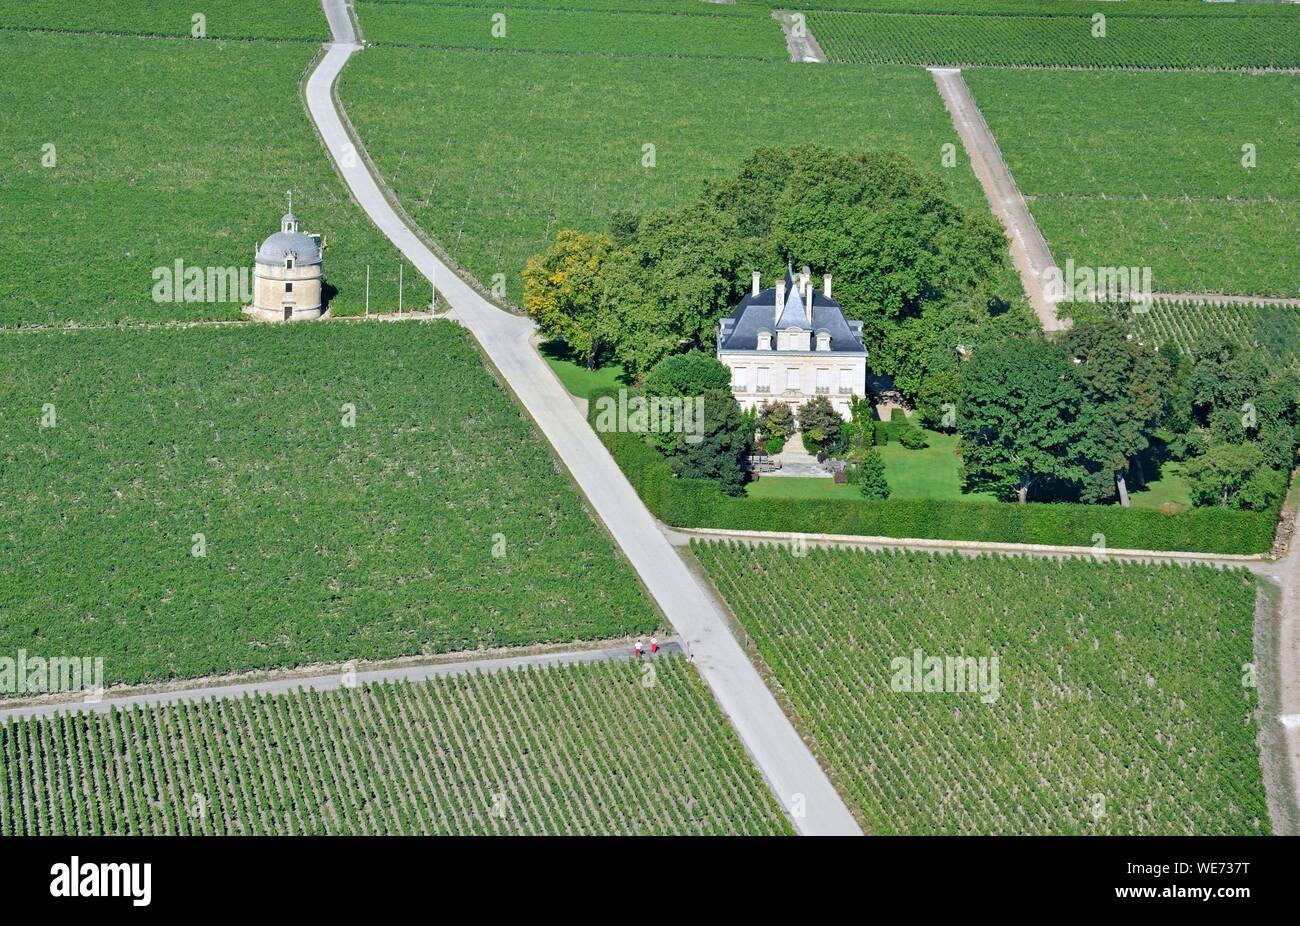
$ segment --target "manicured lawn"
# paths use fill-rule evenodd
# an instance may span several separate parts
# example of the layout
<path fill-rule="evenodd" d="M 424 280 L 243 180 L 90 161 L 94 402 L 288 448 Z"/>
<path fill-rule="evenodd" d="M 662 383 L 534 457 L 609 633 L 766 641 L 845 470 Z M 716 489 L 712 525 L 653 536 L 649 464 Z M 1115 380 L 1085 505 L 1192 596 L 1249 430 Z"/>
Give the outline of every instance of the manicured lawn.
<path fill-rule="evenodd" d="M 962 494 L 960 473 L 961 459 L 958 453 L 958 436 L 925 430 L 929 446 L 918 450 L 909 450 L 894 441 L 879 448 L 886 465 L 886 478 L 889 484 L 892 498 L 919 498 L 960 499 L 970 501 L 996 501 L 993 497 L 984 493 Z"/>
<path fill-rule="evenodd" d="M 758 480 L 747 485 L 747 495 L 752 498 L 805 498 L 828 499 L 856 499 L 862 497 L 859 488 L 852 484 L 837 485 L 832 478 L 812 477 L 788 477 L 765 475 Z"/>
<path fill-rule="evenodd" d="M 627 385 L 625 370 L 619 363 L 610 361 L 590 371 L 583 361 L 574 359 L 564 342 L 556 340 L 543 343 L 538 350 L 569 393 L 579 398 L 587 399 L 594 390 L 602 388 L 619 388 Z"/>
<path fill-rule="evenodd" d="M 1182 474 L 1180 463 L 1166 463 L 1162 468 L 1161 479 L 1150 482 L 1144 491 L 1130 493 L 1130 500 L 1133 507 L 1160 508 L 1167 504 L 1171 504 L 1181 511 L 1191 506 L 1190 492 L 1187 480 Z"/>
<path fill-rule="evenodd" d="M 959 499 L 968 501 L 997 502 L 992 496 L 984 493 L 965 494 L 961 490 L 960 468 L 961 460 L 957 452 L 958 436 L 925 430 L 930 445 L 920 450 L 910 450 L 895 442 L 878 447 L 886 464 L 886 476 L 891 492 L 890 499 Z M 837 485 L 830 478 L 766 476 L 748 486 L 748 496 L 754 498 L 778 498 L 856 499 L 862 496 L 856 485 Z"/>

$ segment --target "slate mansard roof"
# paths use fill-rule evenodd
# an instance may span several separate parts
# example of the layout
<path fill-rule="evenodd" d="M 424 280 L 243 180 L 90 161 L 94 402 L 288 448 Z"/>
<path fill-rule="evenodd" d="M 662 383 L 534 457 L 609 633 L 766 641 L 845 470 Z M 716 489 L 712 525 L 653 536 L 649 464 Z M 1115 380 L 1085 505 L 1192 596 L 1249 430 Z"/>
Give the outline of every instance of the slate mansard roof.
<path fill-rule="evenodd" d="M 866 350 L 862 338 L 862 322 L 848 320 L 837 301 L 814 288 L 811 310 L 811 318 L 792 268 L 788 267 L 785 282 L 786 305 L 781 315 L 779 330 L 797 328 L 812 332 L 815 347 L 817 334 L 824 332 L 830 335 L 830 353 L 865 354 Z M 732 313 L 721 320 L 717 347 L 721 351 L 758 351 L 758 335 L 762 330 L 773 334 L 773 347 L 770 352 L 775 354 L 776 312 L 776 287 L 769 287 L 756 294 L 747 294 Z"/>

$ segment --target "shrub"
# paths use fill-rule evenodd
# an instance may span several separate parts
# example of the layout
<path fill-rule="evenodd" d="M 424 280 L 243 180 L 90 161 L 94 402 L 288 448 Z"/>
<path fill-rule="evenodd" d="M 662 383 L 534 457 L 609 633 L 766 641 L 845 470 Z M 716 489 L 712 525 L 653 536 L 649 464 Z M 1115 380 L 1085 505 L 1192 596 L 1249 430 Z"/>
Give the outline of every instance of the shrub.
<path fill-rule="evenodd" d="M 914 450 L 922 449 L 928 446 L 928 441 L 923 431 L 918 428 L 909 426 L 900 430 L 898 436 L 899 442 L 905 449 Z"/>
<path fill-rule="evenodd" d="M 1276 507 L 1267 512 L 1239 511 L 1221 507 L 1192 509 L 1171 516 L 1156 510 L 1062 503 L 991 503 L 945 499 L 833 500 L 829 499 L 737 498 L 724 496 L 714 481 L 674 477 L 663 457 L 635 434 L 604 433 L 601 438 L 651 512 L 670 526 L 780 532 L 801 532 L 972 541 L 1093 546 L 1095 534 L 1103 534 L 1109 549 L 1185 550 L 1210 553 L 1243 554 L 1265 552 L 1271 547 L 1277 516 Z M 613 389 L 593 392 L 591 408 L 600 394 L 614 394 Z"/>
<path fill-rule="evenodd" d="M 818 395 L 808 401 L 799 409 L 798 419 L 804 445 L 808 452 L 816 454 L 826 450 L 835 443 L 840 436 L 843 420 L 826 396 Z"/>
<path fill-rule="evenodd" d="M 866 452 L 857 467 L 858 471 L 858 482 L 863 497 L 869 499 L 885 499 L 889 497 L 890 489 L 886 479 L 884 462 L 878 450 L 872 448 Z"/>
<path fill-rule="evenodd" d="M 769 437 L 764 443 L 764 450 L 769 455 L 776 455 L 781 453 L 784 449 L 785 441 L 784 437 Z"/>
<path fill-rule="evenodd" d="M 783 442 L 794 432 L 796 426 L 794 414 L 789 405 L 785 402 L 777 401 L 775 402 L 764 402 L 758 411 L 757 426 L 759 433 L 765 438 L 781 438 Z"/>

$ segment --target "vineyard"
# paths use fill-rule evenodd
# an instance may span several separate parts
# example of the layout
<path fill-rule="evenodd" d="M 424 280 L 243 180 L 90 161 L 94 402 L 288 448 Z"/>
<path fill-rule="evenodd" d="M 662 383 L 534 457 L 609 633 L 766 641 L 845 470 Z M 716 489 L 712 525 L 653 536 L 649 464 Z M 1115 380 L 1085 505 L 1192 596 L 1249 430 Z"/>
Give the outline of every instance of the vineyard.
<path fill-rule="evenodd" d="M 328 39 L 329 29 L 318 0 L 279 0 L 274 4 L 257 3 L 252 0 L 206 0 L 197 6 L 186 0 L 112 0 L 108 3 L 78 3 L 65 0 L 24 0 L 0 5 L 0 28 L 23 28 L 55 31 L 193 37 L 195 12 L 201 7 L 205 36 L 217 39 L 270 39 L 320 42 Z"/>
<path fill-rule="evenodd" d="M 1252 655 L 1252 624 L 1257 582 L 1243 570 L 1025 559 L 810 549 L 798 557 L 786 548 L 697 543 L 695 551 L 754 642 L 836 784 L 877 833 L 972 834 L 1247 834 L 1271 832 L 1258 757 L 1255 690 L 1242 684 Z M 906 671 L 931 657 L 985 659 L 979 679 L 998 683 L 963 690 L 945 664 L 941 687 Z"/>
<path fill-rule="evenodd" d="M 1039 67 L 1164 68 L 1288 68 L 1300 66 L 1300 17 L 1155 17 L 1109 16 L 1104 23 L 1104 35 L 1097 35 L 1096 10 L 1076 11 L 1074 16 L 927 14 L 888 12 L 809 12 L 806 22 L 831 61 L 842 63 Z"/>
<path fill-rule="evenodd" d="M 724 176 L 759 147 L 816 143 L 857 150 L 874 147 L 898 151 L 945 181 L 958 203 L 985 211 L 987 204 L 965 159 L 951 169 L 940 166 L 944 144 L 961 144 L 927 73 L 902 67 L 860 68 L 795 67 L 780 63 L 678 59 L 628 60 L 584 55 L 505 55 L 486 52 L 376 47 L 355 58 L 340 78 L 339 93 L 372 158 L 410 215 L 484 283 L 503 273 L 509 297 L 519 298 L 525 259 L 547 247 L 559 229 L 604 230 L 615 211 L 679 206 L 698 192 L 704 180 Z"/>
<path fill-rule="evenodd" d="M 599 663 L 343 689 L 126 709 L 7 723 L 0 729 L 0 832 L 4 835 L 201 834 L 246 835 L 405 834 L 733 834 L 766 835 L 790 833 L 789 825 L 702 683 L 684 657 L 662 657 L 650 665 Z"/>
<path fill-rule="evenodd" d="M 419 4 L 359 1 L 355 6 L 367 40 L 379 44 L 414 45 L 495 50 L 538 51 L 629 56 L 716 57 L 789 60 L 780 25 L 765 11 L 731 8 L 725 13 L 710 15 L 711 11 L 728 8 L 694 3 L 689 12 L 678 9 L 652 12 L 622 9 L 605 10 L 548 5 L 544 8 L 484 3 L 473 5 Z"/>
<path fill-rule="evenodd" d="M 1213 305 L 1196 303 L 1155 301 L 1148 312 L 1133 313 L 1132 322 L 1145 340 L 1158 345 L 1171 343 L 1187 355 L 1201 338 L 1212 333 L 1228 337 L 1263 352 L 1273 364 L 1284 366 L 1295 364 L 1300 356 L 1300 310 L 1293 306 L 1272 304 L 1232 305 Z"/>
<path fill-rule="evenodd" d="M 659 623 L 652 607 L 535 430 L 485 368 L 467 333 L 449 322 L 332 324 L 0 333 L 0 348 L 10 361 L 0 367 L 0 576 L 0 653 L 103 657 L 108 683 L 129 683 L 327 662 L 617 636 L 651 629 Z"/>
<path fill-rule="evenodd" d="M 4 220 L 0 225 L 0 326 L 75 321 L 79 323 L 240 317 L 237 292 L 224 301 L 154 302 L 155 268 L 171 269 L 177 261 L 199 268 L 251 268 L 256 244 L 278 228 L 288 189 L 307 228 L 327 236 L 326 280 L 336 292 L 330 306 L 334 314 L 360 313 L 364 306 L 367 264 L 372 264 L 371 299 L 374 310 L 396 309 L 399 256 L 350 199 L 308 125 L 294 89 L 318 47 L 315 43 L 230 42 L 0 32 L 0 50 L 9 76 L 0 85 L 0 108 L 7 126 L 0 134 L 0 173 L 4 178 Z M 407 306 L 428 302 L 429 288 L 407 269 Z M 102 4 L 63 4 L 59 7 L 96 15 Z M 27 4 L 4 4 L 5 15 L 17 16 Z M 217 29 L 219 8 L 208 11 Z"/>
<path fill-rule="evenodd" d="M 1300 115 L 1300 82 L 1288 75 L 1190 74 L 975 70 L 964 75 L 1059 265 L 1152 267 L 1153 287 L 1157 292 L 1201 292 L 1275 296 L 1300 296 L 1300 271 L 1294 242 L 1300 233 L 1300 138 L 1292 129 Z"/>

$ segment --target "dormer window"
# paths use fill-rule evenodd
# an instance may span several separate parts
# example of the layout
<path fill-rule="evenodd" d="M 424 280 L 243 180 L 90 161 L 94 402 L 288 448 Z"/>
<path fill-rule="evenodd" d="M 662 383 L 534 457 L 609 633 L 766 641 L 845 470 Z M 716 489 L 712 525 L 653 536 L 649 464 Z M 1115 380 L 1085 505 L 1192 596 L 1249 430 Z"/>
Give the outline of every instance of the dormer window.
<path fill-rule="evenodd" d="M 817 333 L 816 350 L 821 351 L 829 351 L 831 338 L 828 332 L 822 331 Z"/>
<path fill-rule="evenodd" d="M 770 332 L 763 331 L 758 333 L 758 350 L 772 350 L 772 341 Z"/>

